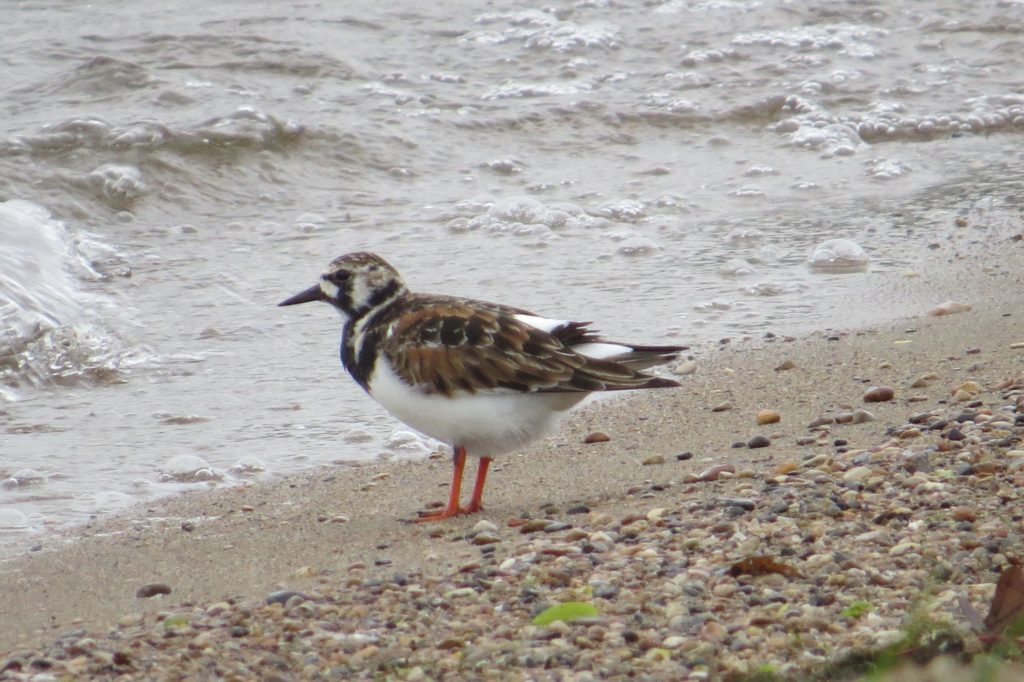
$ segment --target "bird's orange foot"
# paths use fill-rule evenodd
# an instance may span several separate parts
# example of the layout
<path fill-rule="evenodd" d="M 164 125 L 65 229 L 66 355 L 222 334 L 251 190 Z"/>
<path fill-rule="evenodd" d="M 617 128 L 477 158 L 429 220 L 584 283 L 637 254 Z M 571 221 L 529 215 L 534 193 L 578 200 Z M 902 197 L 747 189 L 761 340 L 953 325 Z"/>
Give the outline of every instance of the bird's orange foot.
<path fill-rule="evenodd" d="M 440 520 L 477 512 L 482 508 L 478 505 L 475 509 L 471 505 L 469 508 L 460 506 L 433 511 L 421 511 L 418 518 L 411 520 L 415 523 L 419 523 Z"/>

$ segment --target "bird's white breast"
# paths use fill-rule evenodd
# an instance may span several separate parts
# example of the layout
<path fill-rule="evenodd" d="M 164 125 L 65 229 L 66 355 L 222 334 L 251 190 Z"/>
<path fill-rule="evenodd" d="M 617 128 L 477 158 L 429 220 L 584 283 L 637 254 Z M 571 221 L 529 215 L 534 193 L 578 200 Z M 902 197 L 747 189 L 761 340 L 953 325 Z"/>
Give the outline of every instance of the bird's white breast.
<path fill-rule="evenodd" d="M 478 456 L 491 456 L 515 450 L 531 441 L 548 433 L 555 427 L 564 412 L 585 398 L 586 393 L 537 393 L 527 394 L 504 390 L 447 396 L 426 393 L 401 381 L 384 357 L 380 357 L 369 382 L 369 394 L 396 417 L 418 431 L 451 445 L 462 445 L 471 454 Z"/>

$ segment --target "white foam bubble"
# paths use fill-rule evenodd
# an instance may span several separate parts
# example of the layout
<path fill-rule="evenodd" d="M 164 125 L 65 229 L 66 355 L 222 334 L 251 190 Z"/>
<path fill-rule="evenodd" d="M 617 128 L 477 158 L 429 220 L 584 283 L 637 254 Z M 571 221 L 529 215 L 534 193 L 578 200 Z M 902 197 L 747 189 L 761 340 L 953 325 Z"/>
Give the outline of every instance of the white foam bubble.
<path fill-rule="evenodd" d="M 726 235 L 725 241 L 731 244 L 753 243 L 762 240 L 765 235 L 760 229 L 754 228 L 737 228 L 729 231 Z"/>
<path fill-rule="evenodd" d="M 229 472 L 236 476 L 247 476 L 264 472 L 267 468 L 264 462 L 259 458 L 252 456 L 247 456 L 240 459 L 233 465 L 229 468 Z"/>
<path fill-rule="evenodd" d="M 748 47 L 758 46 L 772 48 L 784 48 L 801 52 L 834 51 L 860 58 L 869 58 L 874 56 L 876 50 L 875 43 L 889 32 L 885 29 L 845 23 L 824 24 L 769 31 L 758 31 L 737 34 L 732 41 L 733 45 Z"/>
<path fill-rule="evenodd" d="M 30 526 L 28 519 L 25 514 L 15 509 L 9 508 L 0 508 L 0 530 L 5 531 L 21 531 L 28 530 Z"/>
<path fill-rule="evenodd" d="M 88 181 L 96 193 L 98 198 L 111 207 L 118 209 L 125 209 L 133 205 L 146 192 L 146 184 L 139 169 L 132 166 L 113 164 L 105 164 L 98 167 L 86 176 Z"/>
<path fill-rule="evenodd" d="M 742 277 L 751 275 L 756 273 L 757 269 L 747 260 L 740 258 L 732 258 L 727 261 L 720 267 L 718 271 L 720 275 L 731 277 Z"/>
<path fill-rule="evenodd" d="M 873 159 L 868 162 L 868 168 L 867 172 L 870 177 L 880 180 L 892 180 L 906 175 L 910 172 L 910 168 L 901 161 L 893 159 Z"/>
<path fill-rule="evenodd" d="M 484 199 L 470 199 L 461 201 L 454 207 L 460 215 L 448 221 L 446 227 L 450 232 L 457 233 L 479 231 L 508 234 L 521 237 L 529 237 L 536 241 L 545 242 L 555 237 L 557 231 L 578 228 L 589 228 L 608 224 L 605 219 L 588 215 L 576 205 L 568 203 L 556 203 L 549 206 L 531 196 L 516 195 L 492 201 Z"/>
<path fill-rule="evenodd" d="M 783 282 L 775 281 L 763 281 L 743 289 L 743 293 L 749 296 L 762 297 L 773 297 L 800 293 L 804 291 L 808 288 L 805 283 L 796 281 Z"/>
<path fill-rule="evenodd" d="M 169 459 L 161 468 L 160 481 L 165 482 L 179 482 L 186 483 L 219 480 L 224 476 L 215 470 L 210 464 L 200 457 L 193 455 L 178 455 Z"/>
<path fill-rule="evenodd" d="M 24 468 L 15 472 L 2 483 L 3 487 L 8 489 L 21 488 L 42 483 L 46 478 L 42 473 L 35 469 L 29 468 Z"/>
<path fill-rule="evenodd" d="M 347 431 L 343 437 L 343 441 L 350 443 L 364 443 L 373 441 L 375 439 L 375 435 L 367 428 L 360 426 L 354 426 Z"/>
<path fill-rule="evenodd" d="M 656 241 L 639 233 L 632 229 L 624 229 L 610 232 L 606 234 L 607 238 L 616 243 L 616 252 L 621 255 L 632 256 L 641 256 L 650 254 L 658 251 L 662 248 Z"/>
<path fill-rule="evenodd" d="M 386 439 L 384 446 L 389 452 L 402 456 L 426 456 L 437 450 L 437 441 L 410 431 L 400 430 L 394 432 Z"/>
<path fill-rule="evenodd" d="M 826 240 L 815 247 L 808 256 L 808 262 L 812 270 L 823 272 L 854 272 L 866 270 L 870 261 L 869 256 L 860 245 L 849 239 L 838 238 Z"/>
<path fill-rule="evenodd" d="M 637 221 L 643 218 L 648 214 L 645 205 L 639 201 L 627 199 L 621 199 L 607 202 L 599 208 L 599 214 L 605 217 L 615 220 L 631 222 Z"/>
<path fill-rule="evenodd" d="M 732 310 L 733 304 L 729 302 L 718 300 L 708 300 L 696 304 L 692 307 L 695 311 L 704 313 L 711 312 L 722 312 Z"/>

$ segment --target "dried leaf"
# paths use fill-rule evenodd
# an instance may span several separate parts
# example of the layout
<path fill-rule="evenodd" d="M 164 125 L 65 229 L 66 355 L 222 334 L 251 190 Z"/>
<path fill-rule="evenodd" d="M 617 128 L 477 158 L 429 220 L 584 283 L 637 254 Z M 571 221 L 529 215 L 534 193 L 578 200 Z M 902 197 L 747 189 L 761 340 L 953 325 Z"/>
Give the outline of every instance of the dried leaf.
<path fill-rule="evenodd" d="M 1002 635 L 1009 626 L 1019 619 L 1024 618 L 1024 572 L 1018 563 L 1014 563 L 1003 571 L 999 578 L 989 612 L 984 621 L 988 635 L 997 637 Z"/>
<path fill-rule="evenodd" d="M 797 577 L 801 576 L 800 572 L 795 568 L 787 564 L 780 563 L 770 556 L 753 556 L 742 560 L 732 565 L 729 570 L 729 574 L 734 577 L 744 574 L 749 574 L 754 576 L 774 573 L 788 576 Z"/>
<path fill-rule="evenodd" d="M 549 625 L 556 620 L 560 620 L 567 623 L 577 619 L 598 616 L 600 611 L 592 604 L 588 602 L 565 602 L 553 606 L 546 609 L 533 618 L 532 624 L 539 626 L 544 626 Z"/>

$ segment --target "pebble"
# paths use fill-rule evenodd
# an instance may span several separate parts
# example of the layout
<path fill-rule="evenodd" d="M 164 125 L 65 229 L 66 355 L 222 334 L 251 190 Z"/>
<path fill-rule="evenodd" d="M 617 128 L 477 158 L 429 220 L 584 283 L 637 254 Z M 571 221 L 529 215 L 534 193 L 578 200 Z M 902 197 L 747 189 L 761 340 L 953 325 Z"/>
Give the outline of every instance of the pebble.
<path fill-rule="evenodd" d="M 285 604 L 294 598 L 297 598 L 303 601 L 310 599 L 306 594 L 300 592 L 288 590 L 282 590 L 273 592 L 267 596 L 265 600 L 267 604 Z"/>
<path fill-rule="evenodd" d="M 500 542 L 501 540 L 500 536 L 490 531 L 482 531 L 473 536 L 471 541 L 473 545 L 481 546 L 484 545 L 488 545 Z"/>
<path fill-rule="evenodd" d="M 687 360 L 672 369 L 673 374 L 680 376 L 687 376 L 692 374 L 697 370 L 697 362 L 692 360 Z"/>
<path fill-rule="evenodd" d="M 725 464 L 712 467 L 697 475 L 697 479 L 703 481 L 715 481 L 725 475 L 735 474 L 736 470 L 735 466 L 731 464 Z"/>
<path fill-rule="evenodd" d="M 968 397 L 964 399 L 970 399 L 982 392 L 982 388 L 976 381 L 967 381 L 962 383 L 952 390 L 951 393 L 955 396 L 958 394 L 962 394 Z"/>
<path fill-rule="evenodd" d="M 966 437 L 960 429 L 955 427 L 948 430 L 945 434 L 946 439 L 950 441 L 961 441 L 966 439 Z"/>
<path fill-rule="evenodd" d="M 857 482 L 865 480 L 872 475 L 873 471 L 870 467 L 863 466 L 859 466 L 844 472 L 842 479 L 847 482 Z"/>
<path fill-rule="evenodd" d="M 927 314 L 930 316 L 945 316 L 970 311 L 973 307 L 969 304 L 950 301 L 946 301 L 929 310 Z"/>
<path fill-rule="evenodd" d="M 888 550 L 889 555 L 893 557 L 898 557 L 910 553 L 919 553 L 920 549 L 920 543 L 909 541 L 904 541 L 892 547 Z"/>
<path fill-rule="evenodd" d="M 679 635 L 671 635 L 662 640 L 661 646 L 667 650 L 672 651 L 680 648 L 687 642 L 686 638 Z"/>
<path fill-rule="evenodd" d="M 787 359 L 775 367 L 775 371 L 784 371 L 792 369 L 796 367 L 795 362 L 790 359 Z"/>
<path fill-rule="evenodd" d="M 877 421 L 875 415 L 868 411 L 863 409 L 857 409 L 852 414 L 852 424 L 859 424 Z"/>
<path fill-rule="evenodd" d="M 873 543 L 885 545 L 891 544 L 891 535 L 887 530 L 881 529 L 876 529 L 876 530 L 865 532 L 855 537 L 855 540 L 867 543 Z"/>
<path fill-rule="evenodd" d="M 471 531 L 473 533 L 489 532 L 493 533 L 498 531 L 497 525 L 490 521 L 483 519 L 475 523 Z"/>
<path fill-rule="evenodd" d="M 542 531 L 547 527 L 550 521 L 546 519 L 533 519 L 528 521 L 520 526 L 519 532 L 523 534 L 527 534 Z"/>
<path fill-rule="evenodd" d="M 775 411 L 766 409 L 764 410 L 760 410 L 756 415 L 756 420 L 757 424 L 762 425 L 777 423 L 781 420 L 781 414 Z"/>
<path fill-rule="evenodd" d="M 593 432 L 585 437 L 584 442 L 586 444 L 592 444 L 597 443 L 606 442 L 610 441 L 610 436 L 602 432 Z"/>
<path fill-rule="evenodd" d="M 753 449 L 762 448 L 770 446 L 772 442 L 768 438 L 764 436 L 759 435 L 751 438 L 746 444 L 748 448 Z"/>
<path fill-rule="evenodd" d="M 712 408 L 711 412 L 720 412 L 732 410 L 735 407 L 731 401 L 725 401 L 720 403 Z"/>
<path fill-rule="evenodd" d="M 141 614 L 135 613 L 137 614 L 130 614 L 120 617 L 117 622 L 119 627 L 126 628 L 134 627 L 140 625 L 144 622 L 144 616 Z"/>
<path fill-rule="evenodd" d="M 170 586 L 165 583 L 149 583 L 137 589 L 136 596 L 138 598 L 150 598 L 159 595 L 164 595 L 171 594 L 172 590 Z"/>
<path fill-rule="evenodd" d="M 734 582 L 730 582 L 726 583 L 721 583 L 712 587 L 712 595 L 723 598 L 729 598 L 736 594 L 738 588 Z"/>
<path fill-rule="evenodd" d="M 977 520 L 977 510 L 970 507 L 958 507 L 953 510 L 952 516 L 954 520 L 961 521 L 966 521 L 972 523 Z"/>
<path fill-rule="evenodd" d="M 895 392 L 893 388 L 888 386 L 872 386 L 863 394 L 862 398 L 864 402 L 884 402 L 892 400 L 895 396 Z"/>
<path fill-rule="evenodd" d="M 657 454 L 648 457 L 643 460 L 642 464 L 646 466 L 647 465 L 657 465 L 665 463 L 665 459 L 663 455 Z"/>
<path fill-rule="evenodd" d="M 909 386 L 912 388 L 921 388 L 926 387 L 933 381 L 939 378 L 937 374 L 933 372 L 929 372 L 922 375 Z"/>

